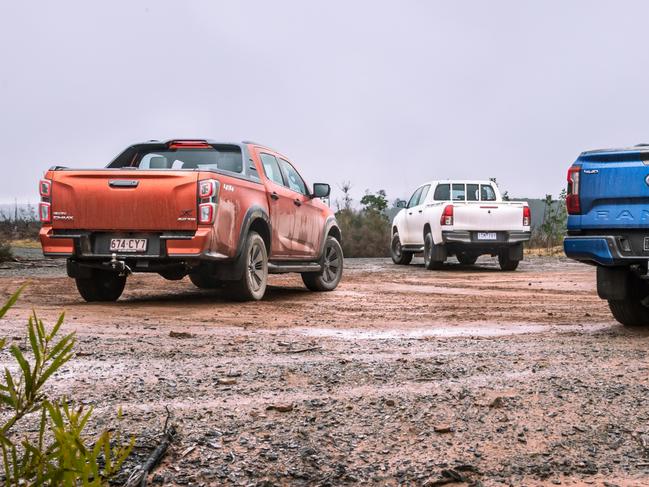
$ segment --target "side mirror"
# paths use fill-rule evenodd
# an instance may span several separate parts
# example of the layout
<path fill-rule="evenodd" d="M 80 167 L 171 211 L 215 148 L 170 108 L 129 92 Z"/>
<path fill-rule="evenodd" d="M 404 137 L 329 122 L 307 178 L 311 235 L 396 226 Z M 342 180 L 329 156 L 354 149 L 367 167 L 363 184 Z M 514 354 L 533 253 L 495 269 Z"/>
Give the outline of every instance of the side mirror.
<path fill-rule="evenodd" d="M 396 206 L 398 208 L 406 208 L 407 206 L 407 202 L 404 200 L 398 200 Z"/>
<path fill-rule="evenodd" d="M 314 183 L 313 186 L 313 191 L 311 196 L 314 198 L 325 198 L 329 196 L 330 194 L 330 185 L 325 183 Z"/>

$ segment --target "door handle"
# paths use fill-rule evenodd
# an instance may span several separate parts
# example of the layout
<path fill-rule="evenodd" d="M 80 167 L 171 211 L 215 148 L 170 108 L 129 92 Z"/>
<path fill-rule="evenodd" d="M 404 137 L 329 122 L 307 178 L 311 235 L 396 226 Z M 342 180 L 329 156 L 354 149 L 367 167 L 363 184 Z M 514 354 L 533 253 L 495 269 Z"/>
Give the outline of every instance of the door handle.
<path fill-rule="evenodd" d="M 409 215 L 412 215 L 412 212 L 408 212 Z"/>
<path fill-rule="evenodd" d="M 270 195 L 271 199 L 276 200 L 280 199 L 279 198 L 279 196 L 276 192 L 272 192 Z"/>
<path fill-rule="evenodd" d="M 418 210 L 418 213 L 422 213 L 424 211 L 422 210 Z"/>
<path fill-rule="evenodd" d="M 302 203 L 299 199 L 295 198 L 297 199 L 294 199 L 294 204 L 299 207 L 300 205 L 301 207 Z"/>

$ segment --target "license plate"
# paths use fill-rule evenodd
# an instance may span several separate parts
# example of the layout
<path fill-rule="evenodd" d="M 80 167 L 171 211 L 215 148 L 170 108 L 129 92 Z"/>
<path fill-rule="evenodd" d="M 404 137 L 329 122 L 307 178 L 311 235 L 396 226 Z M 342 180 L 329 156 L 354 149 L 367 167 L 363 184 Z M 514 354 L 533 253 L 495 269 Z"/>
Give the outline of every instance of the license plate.
<path fill-rule="evenodd" d="M 477 239 L 480 240 L 496 240 L 497 238 L 497 233 L 495 232 L 478 232 L 477 235 Z"/>
<path fill-rule="evenodd" d="M 110 240 L 110 252 L 126 252 L 131 253 L 146 252 L 147 248 L 147 239 L 120 238 L 116 238 Z"/>

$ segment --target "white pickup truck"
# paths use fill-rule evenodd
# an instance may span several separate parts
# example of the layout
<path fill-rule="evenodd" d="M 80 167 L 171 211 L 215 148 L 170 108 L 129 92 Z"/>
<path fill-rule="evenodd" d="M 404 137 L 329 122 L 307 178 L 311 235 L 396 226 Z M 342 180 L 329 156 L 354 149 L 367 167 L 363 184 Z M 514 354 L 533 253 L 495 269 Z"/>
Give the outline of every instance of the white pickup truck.
<path fill-rule="evenodd" d="M 395 264 L 405 265 L 410 263 L 414 254 L 423 252 L 426 269 L 439 269 L 449 256 L 455 255 L 461 264 L 473 265 L 481 254 L 497 256 L 502 270 L 515 270 L 523 256 L 523 243 L 530 239 L 531 231 L 530 227 L 531 219 L 530 209 L 526 202 L 503 201 L 497 186 L 490 181 L 470 180 L 443 180 L 429 182 L 416 189 L 409 201 L 395 217 L 392 224 L 391 256 Z"/>

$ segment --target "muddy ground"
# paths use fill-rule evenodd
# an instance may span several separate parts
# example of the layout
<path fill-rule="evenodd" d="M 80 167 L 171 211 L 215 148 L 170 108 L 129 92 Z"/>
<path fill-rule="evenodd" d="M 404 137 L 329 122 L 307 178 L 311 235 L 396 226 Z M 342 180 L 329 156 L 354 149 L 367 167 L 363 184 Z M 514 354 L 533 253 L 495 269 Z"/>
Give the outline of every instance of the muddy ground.
<path fill-rule="evenodd" d="M 468 267 L 451 264 L 444 271 L 426 271 L 419 260 L 404 268 L 382 259 L 347 259 L 344 280 L 336 292 L 317 294 L 305 291 L 298 276 L 274 276 L 264 302 L 230 304 L 217 292 L 199 291 L 187 280 L 171 282 L 154 275 L 130 277 L 124 297 L 116 304 L 84 304 L 61 266 L 39 259 L 38 251 L 24 251 L 19 262 L 0 266 L 0 290 L 5 297 L 27 280 L 30 285 L 15 309 L 0 324 L 0 333 L 20 343 L 26 317 L 33 307 L 51 323 L 60 311 L 66 310 L 65 330 L 77 332 L 79 354 L 57 377 L 50 391 L 95 406 L 96 427 L 110 426 L 119 406 L 125 414 L 118 428 L 138 439 L 131 463 L 145 457 L 158 442 L 168 406 L 179 429 L 174 445 L 149 482 L 170 485 L 530 485 L 649 485 L 649 332 L 618 326 L 595 293 L 593 268 L 554 257 L 531 257 L 515 272 L 501 273 L 491 258 Z"/>

